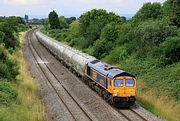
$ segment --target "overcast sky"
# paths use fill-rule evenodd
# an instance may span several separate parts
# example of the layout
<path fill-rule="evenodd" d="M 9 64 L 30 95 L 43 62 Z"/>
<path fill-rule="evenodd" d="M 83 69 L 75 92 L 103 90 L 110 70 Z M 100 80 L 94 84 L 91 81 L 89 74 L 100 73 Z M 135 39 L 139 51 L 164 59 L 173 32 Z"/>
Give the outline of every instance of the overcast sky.
<path fill-rule="evenodd" d="M 39 18 L 43 17 L 47 17 L 50 11 L 54 10 L 60 15 L 66 16 L 67 17 L 74 16 L 78 17 L 79 16 L 83 13 L 94 8 L 103 9 L 107 9 L 105 10 L 111 11 L 119 15 L 131 15 L 135 14 L 142 5 L 146 2 L 160 2 L 162 3 L 166 0 L 0 0 L 0 16 L 11 16 L 13 15 L 18 16 L 22 16 L 22 17 L 26 14 L 30 16 L 30 18 L 35 17 L 39 17 Z"/>

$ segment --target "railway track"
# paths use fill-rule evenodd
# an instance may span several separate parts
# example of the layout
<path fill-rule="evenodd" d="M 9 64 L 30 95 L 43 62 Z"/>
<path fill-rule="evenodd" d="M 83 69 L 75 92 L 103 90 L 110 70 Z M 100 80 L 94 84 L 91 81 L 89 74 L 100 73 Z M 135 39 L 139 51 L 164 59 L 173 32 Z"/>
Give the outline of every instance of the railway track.
<path fill-rule="evenodd" d="M 97 119 L 85 109 L 84 108 L 76 99 L 74 96 L 69 93 L 69 92 L 61 83 L 56 77 L 56 75 L 54 75 L 47 65 L 46 61 L 45 63 L 43 62 L 41 57 L 37 52 L 36 48 L 33 47 L 33 43 L 31 41 L 32 39 L 31 38 L 34 31 L 35 30 L 31 30 L 31 32 L 30 30 L 27 36 L 28 40 L 29 48 L 31 51 L 33 55 L 33 56 L 37 62 L 37 64 L 43 73 L 45 77 L 48 81 L 49 85 L 53 88 L 54 91 L 62 102 L 66 107 L 68 111 L 71 115 L 72 116 L 72 120 L 77 120 L 77 121 L 81 120 L 85 120 L 88 121 L 88 120 L 92 121 L 96 121 Z M 75 102 L 74 103 L 74 106 L 76 107 L 71 107 L 70 109 L 70 106 L 68 104 L 62 97 L 57 90 L 57 89 L 52 82 L 50 78 L 47 74 L 48 73 L 50 73 L 52 77 L 53 76 L 55 80 L 54 81 L 58 82 L 65 91 L 64 91 L 69 97 L 70 100 L 71 98 L 71 103 Z M 79 111 L 78 113 L 76 112 Z M 45 69 L 46 67 L 46 71 Z M 69 99 L 68 101 L 70 101 Z M 76 110 L 73 110 L 74 109 Z"/>
<path fill-rule="evenodd" d="M 132 109 L 118 109 L 118 112 L 125 117 L 127 117 L 125 118 L 129 121 L 148 121 L 148 120 Z"/>
<path fill-rule="evenodd" d="M 138 113 L 133 109 L 130 109 L 133 113 L 140 117 L 143 121 L 148 121 L 148 120 Z"/>
<path fill-rule="evenodd" d="M 32 34 L 33 34 L 35 30 L 31 30 L 30 32 L 29 30 L 28 37 L 29 49 L 30 49 L 33 55 L 33 56 L 37 62 L 37 64 L 41 70 L 48 81 L 49 85 L 50 86 L 51 86 L 58 96 L 58 97 L 62 102 L 65 106 L 70 114 L 72 119 L 75 120 L 93 120 L 93 121 L 98 119 L 90 112 L 86 109 L 82 103 L 78 100 L 76 96 L 71 93 L 66 86 L 67 85 L 63 85 L 59 79 L 58 80 L 57 76 L 48 65 L 48 62 L 44 62 L 42 57 L 41 57 L 37 51 L 38 50 L 34 47 L 32 40 L 35 39 L 35 38 L 32 39 Z M 125 110 L 119 109 L 114 109 L 121 115 L 122 115 L 125 120 L 130 121 L 147 121 L 147 119 L 146 119 L 142 116 L 132 109 Z M 60 90 L 64 90 L 63 93 L 64 91 L 71 101 L 75 103 L 73 104 L 77 106 L 75 107 L 73 107 L 73 110 L 71 106 L 69 106 L 69 102 L 68 104 L 65 99 L 60 96 L 62 95 L 58 93 L 61 93 L 57 90 L 57 86 L 54 86 L 54 82 L 58 83 L 61 88 L 63 88 Z M 79 112 L 77 115 L 77 110 L 74 110 L 74 108 L 78 108 Z M 82 114 L 80 118 L 79 116 L 80 116 L 79 114 Z M 48 72 L 49 74 L 50 72 L 50 78 L 49 76 Z M 53 77 L 53 81 L 52 83 L 52 79 Z"/>

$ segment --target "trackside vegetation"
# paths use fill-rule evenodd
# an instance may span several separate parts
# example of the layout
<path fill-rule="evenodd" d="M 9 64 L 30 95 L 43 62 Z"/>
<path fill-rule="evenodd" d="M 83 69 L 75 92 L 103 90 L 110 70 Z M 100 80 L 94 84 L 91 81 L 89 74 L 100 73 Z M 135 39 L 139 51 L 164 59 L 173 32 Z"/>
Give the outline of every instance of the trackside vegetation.
<path fill-rule="evenodd" d="M 19 35 L 19 32 L 27 30 L 30 27 L 24 23 L 20 17 L 16 17 L 12 16 L 13 17 L 0 17 L 0 121 L 25 121 L 36 120 L 43 121 L 46 119 L 45 116 L 44 109 L 44 107 L 39 99 L 38 94 L 37 84 L 35 82 L 30 76 L 28 72 L 28 66 L 24 57 L 23 50 L 23 43 L 24 39 L 22 35 L 23 34 Z"/>
<path fill-rule="evenodd" d="M 180 0 L 166 0 L 163 4 L 155 2 L 153 3 L 145 3 L 133 17 L 129 21 L 124 17 L 119 16 L 111 12 L 107 12 L 106 10 L 98 9 L 94 9 L 83 14 L 76 20 L 74 18 L 72 22 L 68 23 L 69 18 L 59 17 L 59 21 L 65 21 L 60 23 L 61 29 L 51 29 L 50 18 L 44 20 L 44 27 L 42 31 L 59 41 L 63 42 L 69 45 L 89 54 L 110 64 L 117 66 L 122 69 L 128 71 L 137 76 L 138 86 L 138 90 L 137 101 L 144 107 L 154 113 L 170 121 L 176 121 L 180 120 L 180 50 Z"/>

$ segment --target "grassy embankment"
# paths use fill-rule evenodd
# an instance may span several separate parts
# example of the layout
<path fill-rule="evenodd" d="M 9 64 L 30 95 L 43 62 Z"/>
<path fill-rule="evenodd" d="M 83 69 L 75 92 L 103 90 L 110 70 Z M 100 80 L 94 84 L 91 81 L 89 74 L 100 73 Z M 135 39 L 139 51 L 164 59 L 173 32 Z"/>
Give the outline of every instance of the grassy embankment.
<path fill-rule="evenodd" d="M 29 66 L 24 56 L 24 40 L 25 32 L 21 32 L 20 35 L 20 49 L 18 49 L 18 51 L 13 54 L 13 58 L 17 60 L 19 64 L 19 73 L 20 73 L 17 78 L 17 82 L 11 83 L 9 83 L 14 89 L 17 93 L 18 95 L 16 100 L 7 106 L 4 106 L 6 105 L 0 107 L 0 120 L 3 121 L 45 121 L 46 119 L 45 108 L 42 102 L 39 98 L 37 82 L 31 77 L 28 70 Z"/>

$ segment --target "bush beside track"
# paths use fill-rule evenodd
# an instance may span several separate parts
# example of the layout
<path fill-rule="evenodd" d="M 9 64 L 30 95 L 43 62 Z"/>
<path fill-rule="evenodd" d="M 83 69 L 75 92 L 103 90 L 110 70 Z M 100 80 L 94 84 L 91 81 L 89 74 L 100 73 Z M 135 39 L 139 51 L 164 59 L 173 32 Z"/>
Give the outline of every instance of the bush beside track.
<path fill-rule="evenodd" d="M 28 66 L 23 53 L 24 49 L 23 48 L 24 43 L 23 42 L 25 33 L 21 33 L 19 36 L 19 32 L 27 30 L 30 27 L 24 23 L 20 17 L 0 17 L 0 120 L 3 121 L 20 121 L 36 120 L 36 119 L 44 121 L 46 119 L 45 114 L 41 113 L 45 111 L 44 107 L 39 99 L 37 85 L 33 79 L 31 77 L 28 72 Z"/>

